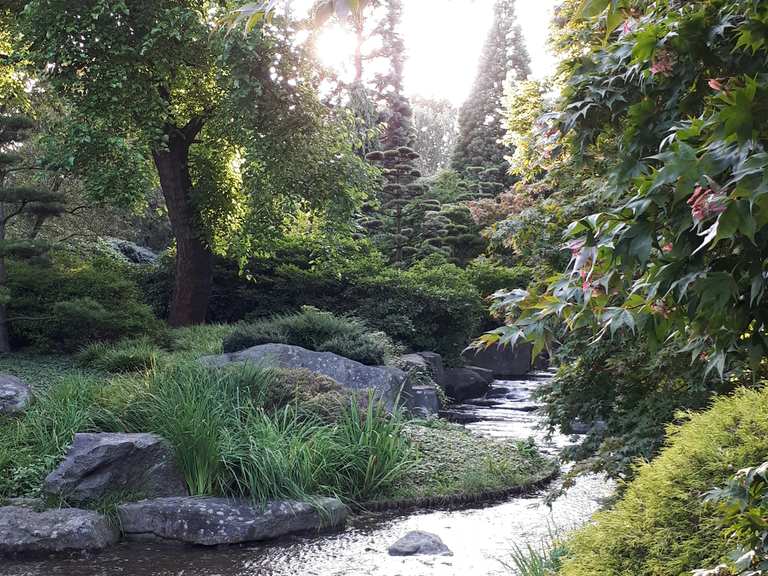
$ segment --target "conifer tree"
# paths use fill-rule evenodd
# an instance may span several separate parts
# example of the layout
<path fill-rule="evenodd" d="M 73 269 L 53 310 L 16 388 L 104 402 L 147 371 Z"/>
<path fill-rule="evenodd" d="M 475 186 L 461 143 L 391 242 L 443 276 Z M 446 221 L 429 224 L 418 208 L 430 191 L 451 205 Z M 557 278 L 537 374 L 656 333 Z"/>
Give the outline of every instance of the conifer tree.
<path fill-rule="evenodd" d="M 494 8 L 494 22 L 484 47 L 477 76 L 470 96 L 461 108 L 459 116 L 459 136 L 451 164 L 461 175 L 474 183 L 474 192 L 477 197 L 497 195 L 515 181 L 508 173 L 508 166 L 504 157 L 508 152 L 502 143 L 505 134 L 502 111 L 505 83 L 526 79 L 530 72 L 528 54 L 520 28 L 516 22 L 514 0 L 496 0 Z"/>
<path fill-rule="evenodd" d="M 7 305 L 9 296 L 6 286 L 6 257 L 35 258 L 43 255 L 46 250 L 46 245 L 36 239 L 37 233 L 45 220 L 61 214 L 65 209 L 60 195 L 40 187 L 25 185 L 19 175 L 30 168 L 24 165 L 24 159 L 18 152 L 21 145 L 27 140 L 34 125 L 30 119 L 24 116 L 6 114 L 0 113 L 0 352 L 10 352 L 8 331 Z M 10 227 L 15 219 L 27 217 L 32 220 L 31 233 L 25 237 L 9 238 Z"/>
<path fill-rule="evenodd" d="M 388 72 L 378 75 L 377 82 L 382 100 L 387 104 L 384 113 L 385 126 L 382 142 L 383 150 L 368 154 L 367 159 L 381 167 L 385 182 L 380 195 L 378 212 L 367 219 L 364 226 L 376 231 L 376 237 L 395 265 L 405 265 L 417 252 L 418 229 L 426 209 L 418 201 L 427 188 L 417 181 L 422 175 L 415 165 L 420 156 L 412 148 L 415 137 L 413 125 L 413 111 L 407 97 L 403 94 L 404 42 L 399 30 L 402 13 L 401 0 L 386 0 L 387 12 L 378 29 L 383 41 L 381 55 L 389 60 Z"/>

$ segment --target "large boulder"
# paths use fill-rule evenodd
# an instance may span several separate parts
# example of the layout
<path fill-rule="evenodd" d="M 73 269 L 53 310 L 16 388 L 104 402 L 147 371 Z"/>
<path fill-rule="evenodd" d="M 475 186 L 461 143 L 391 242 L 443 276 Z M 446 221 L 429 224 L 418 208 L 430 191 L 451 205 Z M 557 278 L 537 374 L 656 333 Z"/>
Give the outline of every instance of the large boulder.
<path fill-rule="evenodd" d="M 407 375 L 401 370 L 393 367 L 375 366 L 368 366 L 330 352 L 315 352 L 296 346 L 281 344 L 264 344 L 234 353 L 203 357 L 199 360 L 206 365 L 214 367 L 222 367 L 230 364 L 247 362 L 260 363 L 270 363 L 283 368 L 302 368 L 328 376 L 346 388 L 359 391 L 373 390 L 389 409 L 393 408 L 405 385 Z"/>
<path fill-rule="evenodd" d="M 494 345 L 481 349 L 468 348 L 461 354 L 465 363 L 491 370 L 496 378 L 506 378 L 523 376 L 532 369 L 532 344 L 525 342 L 520 342 L 513 347 L 498 345 Z"/>
<path fill-rule="evenodd" d="M 30 397 L 30 387 L 24 382 L 18 378 L 10 375 L 0 375 L 0 414 L 13 414 L 25 410 L 29 403 Z"/>
<path fill-rule="evenodd" d="M 492 372 L 485 369 L 474 367 L 466 367 L 462 368 L 450 368 L 445 371 L 445 393 L 452 399 L 457 402 L 461 402 L 468 399 L 482 397 L 487 393 L 494 378 Z"/>
<path fill-rule="evenodd" d="M 396 556 L 428 555 L 437 556 L 453 556 L 452 552 L 443 542 L 439 536 L 428 532 L 420 531 L 412 531 L 389 547 L 389 555 Z"/>
<path fill-rule="evenodd" d="M 186 484 L 176 464 L 172 448 L 164 439 L 152 434 L 94 433 L 78 433 L 75 438 L 63 462 L 46 478 L 44 489 L 49 494 L 62 497 L 71 503 L 93 502 L 110 494 L 129 493 L 146 497 L 178 496 L 187 494 Z"/>
<path fill-rule="evenodd" d="M 123 533 L 128 537 L 152 537 L 192 544 L 209 546 L 269 540 L 289 534 L 335 527 L 344 523 L 348 514 L 348 509 L 342 502 L 334 498 L 322 498 L 311 504 L 306 502 L 286 501 L 269 502 L 266 506 L 255 506 L 249 501 L 207 497 L 171 497 L 135 502 L 119 506 L 118 513 Z"/>
<path fill-rule="evenodd" d="M 0 508 L 0 555 L 34 555 L 73 551 L 102 549 L 117 542 L 118 538 L 118 531 L 111 526 L 105 517 L 93 511 L 76 509 L 54 509 L 38 512 L 26 507 L 7 506 Z"/>

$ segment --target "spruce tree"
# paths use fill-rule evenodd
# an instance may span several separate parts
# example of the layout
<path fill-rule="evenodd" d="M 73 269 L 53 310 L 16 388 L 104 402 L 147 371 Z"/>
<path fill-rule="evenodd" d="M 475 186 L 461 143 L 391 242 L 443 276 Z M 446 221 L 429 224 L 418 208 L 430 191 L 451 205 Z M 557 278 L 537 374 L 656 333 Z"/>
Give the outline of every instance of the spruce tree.
<path fill-rule="evenodd" d="M 0 352 L 10 352 L 8 329 L 7 304 L 10 296 L 6 284 L 6 258 L 10 257 L 31 259 L 43 255 L 47 246 L 35 239 L 40 228 L 46 219 L 62 214 L 64 206 L 60 195 L 40 187 L 26 185 L 20 175 L 29 169 L 23 157 L 18 153 L 21 146 L 29 137 L 34 124 L 28 117 L 0 113 Z M 24 217 L 30 218 L 32 224 L 30 233 L 24 237 L 9 238 L 11 227 L 15 220 Z"/>
<path fill-rule="evenodd" d="M 473 182 L 475 197 L 485 197 L 497 195 L 515 181 L 508 173 L 508 166 L 504 157 L 508 152 L 503 143 L 505 133 L 501 111 L 506 83 L 526 79 L 530 72 L 529 57 L 520 28 L 516 22 L 514 0 L 496 0 L 494 8 L 494 21 L 482 53 L 479 70 L 470 96 L 461 108 L 459 115 L 459 136 L 452 160 L 452 166 L 465 178 Z"/>

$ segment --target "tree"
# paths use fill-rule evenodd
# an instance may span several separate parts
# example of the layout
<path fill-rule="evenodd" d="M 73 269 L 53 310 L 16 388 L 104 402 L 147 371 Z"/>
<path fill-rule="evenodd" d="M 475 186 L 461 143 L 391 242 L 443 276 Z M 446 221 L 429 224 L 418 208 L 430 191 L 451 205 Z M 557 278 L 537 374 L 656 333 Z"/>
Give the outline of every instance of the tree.
<path fill-rule="evenodd" d="M 210 294 L 213 250 L 226 251 L 228 238 L 240 239 L 239 253 L 253 248 L 253 242 L 243 234 L 252 215 L 261 225 L 265 214 L 275 217 L 266 230 L 279 229 L 287 208 L 331 209 L 336 199 L 349 209 L 349 200 L 364 184 L 365 170 L 350 154 L 346 133 L 317 101 L 314 88 L 319 80 L 308 67 L 306 53 L 292 41 L 290 26 L 277 18 L 271 26 L 262 22 L 252 35 L 231 34 L 216 25 L 220 16 L 235 7 L 230 3 L 201 0 L 123 0 L 111 3 L 89 0 L 73 4 L 65 0 L 36 0 L 28 2 L 22 16 L 30 57 L 62 97 L 72 106 L 72 118 L 67 133 L 72 165 L 89 181 L 94 195 L 134 202 L 156 177 L 160 181 L 176 245 L 175 285 L 169 320 L 175 327 L 204 322 Z"/>
<path fill-rule="evenodd" d="M 18 153 L 22 143 L 29 138 L 34 123 L 26 116 L 9 114 L 0 112 L 0 353 L 10 352 L 7 307 L 9 296 L 6 286 L 6 258 L 11 257 L 32 259 L 43 255 L 47 249 L 47 244 L 37 241 L 36 237 L 45 220 L 60 215 L 64 210 L 63 199 L 61 195 L 41 187 L 25 182 L 20 175 L 37 167 L 27 165 L 24 157 Z M 24 217 L 32 220 L 31 231 L 24 237 L 8 238 L 13 222 Z"/>
<path fill-rule="evenodd" d="M 501 111 L 505 84 L 526 79 L 530 72 L 528 55 L 520 29 L 516 22 L 514 0 L 496 0 L 493 25 L 485 44 L 481 58 L 479 70 L 470 96 L 459 111 L 459 134 L 451 165 L 463 176 L 476 182 L 477 195 L 496 195 L 515 181 L 508 175 L 507 165 L 504 159 L 506 151 L 503 141 L 504 135 Z"/>
<path fill-rule="evenodd" d="M 457 120 L 458 113 L 456 107 L 447 100 L 436 100 L 416 97 L 412 100 L 415 135 L 414 149 L 418 151 L 421 156 L 417 164 L 418 168 L 427 176 L 431 176 L 450 166 L 450 159 L 454 149 L 458 131 Z"/>
<path fill-rule="evenodd" d="M 763 73 L 768 52 L 766 36 L 755 31 L 768 28 L 768 12 L 763 4 L 745 0 L 730 2 L 709 0 L 693 3 L 652 3 L 639 10 L 626 2 L 586 1 L 582 15 L 598 15 L 586 21 L 591 34 L 591 50 L 569 63 L 570 72 L 558 128 L 566 144 L 587 153 L 609 138 L 618 142 L 606 191 L 611 194 L 612 208 L 571 223 L 566 236 L 572 257 L 569 268 L 541 295 L 520 290 L 503 295 L 497 306 L 508 313 L 509 326 L 486 337 L 486 341 L 514 342 L 524 337 L 535 341 L 537 350 L 551 341 L 562 322 L 571 330 L 593 325 L 605 336 L 627 331 L 641 333 L 653 349 L 669 341 L 723 375 L 729 357 L 748 359 L 756 372 L 768 350 L 766 306 L 766 256 L 768 249 L 768 159 L 766 151 L 768 82 Z"/>

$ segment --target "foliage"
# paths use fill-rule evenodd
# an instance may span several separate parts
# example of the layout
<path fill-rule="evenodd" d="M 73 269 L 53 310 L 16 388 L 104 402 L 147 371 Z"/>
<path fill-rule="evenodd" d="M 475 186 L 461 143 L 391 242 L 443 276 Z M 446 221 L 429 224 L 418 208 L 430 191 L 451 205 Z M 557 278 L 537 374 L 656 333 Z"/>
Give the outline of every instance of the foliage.
<path fill-rule="evenodd" d="M 455 359 L 478 332 L 484 313 L 484 306 L 479 294 L 463 270 L 440 259 L 431 259 L 403 271 L 389 267 L 367 241 L 328 243 L 322 240 L 287 238 L 272 256 L 251 260 L 242 276 L 231 263 L 221 262 L 217 264 L 211 305 L 208 316 L 210 322 L 231 322 L 294 313 L 305 304 L 340 315 L 351 315 L 362 319 L 374 330 L 382 331 L 411 350 L 431 350 Z M 167 308 L 168 267 L 162 267 L 148 272 L 143 281 L 144 290 L 161 316 Z"/>
<path fill-rule="evenodd" d="M 688 421 L 678 426 L 670 426 L 667 445 L 658 457 L 651 462 L 639 463 L 635 476 L 615 506 L 596 515 L 593 523 L 579 530 L 567 544 L 570 552 L 560 572 L 564 576 L 584 576 L 681 574 L 702 566 L 716 565 L 732 549 L 732 543 L 718 528 L 720 520 L 718 512 L 702 501 L 701 495 L 713 486 L 723 485 L 735 470 L 764 461 L 768 455 L 768 389 L 757 391 L 743 389 L 731 397 L 719 397 L 707 412 L 688 415 Z"/>
<path fill-rule="evenodd" d="M 502 289 L 524 288 L 532 281 L 534 274 L 533 270 L 525 266 L 506 267 L 488 258 L 481 257 L 474 260 L 467 266 L 466 271 L 472 283 L 483 297 L 487 297 Z"/>
<path fill-rule="evenodd" d="M 272 343 L 289 344 L 315 351 L 330 352 L 370 365 L 383 364 L 392 352 L 392 345 L 385 334 L 371 331 L 365 323 L 355 318 L 335 316 L 331 313 L 306 306 L 300 313 L 277 316 L 264 320 L 259 320 L 237 327 L 224 341 L 223 346 L 224 352 L 234 352 L 262 344 Z"/>
<path fill-rule="evenodd" d="M 755 367 L 765 354 L 763 306 L 766 198 L 764 181 L 766 172 L 764 96 L 768 85 L 763 74 L 768 48 L 759 32 L 768 24 L 768 13 L 761 2 L 704 0 L 678 6 L 674 3 L 644 3 L 630 10 L 627 2 L 587 1 L 586 15 L 600 14 L 608 7 L 605 17 L 591 20 L 592 50 L 572 64 L 565 93 L 567 105 L 558 125 L 578 149 L 588 149 L 617 134 L 619 145 L 609 178 L 612 208 L 577 221 L 568 230 L 573 258 L 567 272 L 556 279 L 547 295 L 516 293 L 504 298 L 511 326 L 488 339 L 536 339 L 541 347 L 552 339 L 554 322 L 562 318 L 571 329 L 593 323 L 610 335 L 620 330 L 641 331 L 652 347 L 672 336 L 695 357 L 706 357 L 709 369 L 724 373 L 728 351 L 750 358 Z"/>
<path fill-rule="evenodd" d="M 730 392 L 734 384 L 713 382 L 713 378 L 705 376 L 703 363 L 690 364 L 687 357 L 682 357 L 669 348 L 663 348 L 653 355 L 639 337 L 627 335 L 608 342 L 591 343 L 591 334 L 582 332 L 570 334 L 564 346 L 558 350 L 556 359 L 561 365 L 556 377 L 542 388 L 538 394 L 545 404 L 545 413 L 551 429 L 558 429 L 567 434 L 574 432 L 574 426 L 587 427 L 588 431 L 582 443 L 564 449 L 564 458 L 579 462 L 570 473 L 581 473 L 587 470 L 606 473 L 610 477 L 626 478 L 634 472 L 632 467 L 637 458 L 652 460 L 662 447 L 666 425 L 674 421 L 679 410 L 695 410 L 705 408 L 714 394 Z"/>
<path fill-rule="evenodd" d="M 46 220 L 60 215 L 64 210 L 64 198 L 61 194 L 43 187 L 33 180 L 29 180 L 29 174 L 34 172 L 34 166 L 30 167 L 22 154 L 22 147 L 31 136 L 34 125 L 32 119 L 26 116 L 9 113 L 0 107 L 0 352 L 10 352 L 8 320 L 8 287 L 6 283 L 6 258 L 13 256 L 17 258 L 40 259 L 45 253 L 48 247 L 36 237 Z M 26 219 L 34 223 L 29 234 L 21 236 L 9 234 L 11 227 L 16 221 Z"/>
<path fill-rule="evenodd" d="M 552 473 L 555 469 L 554 463 L 541 455 L 531 443 L 524 441 L 505 441 L 478 437 L 460 426 L 434 424 L 416 422 L 406 429 L 418 455 L 415 465 L 407 477 L 397 487 L 396 496 L 402 498 L 416 498 L 436 495 L 476 494 L 530 484 Z"/>
<path fill-rule="evenodd" d="M 420 157 L 417 161 L 417 168 L 427 176 L 432 176 L 440 173 L 449 167 L 458 131 L 457 117 L 458 112 L 455 106 L 446 100 L 436 100 L 417 97 L 412 100 L 413 112 L 413 122 L 415 133 L 414 149 L 418 151 Z"/>
<path fill-rule="evenodd" d="M 115 373 L 145 371 L 150 370 L 157 366 L 159 360 L 162 356 L 162 351 L 158 349 L 157 344 L 148 338 L 141 338 L 122 340 L 113 344 L 102 342 L 97 342 L 88 346 L 77 355 L 79 363 L 86 367 Z"/>
<path fill-rule="evenodd" d="M 459 118 L 459 134 L 452 161 L 452 167 L 465 177 L 476 182 L 476 195 L 496 195 L 512 183 L 507 173 L 507 166 L 504 159 L 505 149 L 501 142 L 504 135 L 500 110 L 506 81 L 524 80 L 530 72 L 528 54 L 515 15 L 514 0 L 495 0 L 493 25 L 482 52 L 479 71 L 470 96 L 460 109 Z"/>
<path fill-rule="evenodd" d="M 698 570 L 694 572 L 695 576 L 708 576 L 738 574 L 746 576 L 758 576 L 768 571 L 768 504 L 768 497 L 765 492 L 768 481 L 768 462 L 756 467 L 742 469 L 729 479 L 726 487 L 711 491 L 707 496 L 708 501 L 716 503 L 722 518 L 721 522 L 724 528 L 724 534 L 740 546 L 732 555 L 733 568 L 723 565 L 713 570 Z"/>
<path fill-rule="evenodd" d="M 524 547 L 514 544 L 509 562 L 501 562 L 509 571 L 517 576 L 554 576 L 559 572 L 562 562 L 568 551 L 561 540 L 551 536 L 549 541 L 545 541 L 536 546 L 528 544 Z"/>
<path fill-rule="evenodd" d="M 272 381 L 268 382 L 268 386 L 254 390 L 256 404 L 264 407 L 267 412 L 274 412 L 287 406 L 292 405 L 301 413 L 307 414 L 326 422 L 337 422 L 348 404 L 354 400 L 353 394 L 331 378 L 305 369 L 277 369 L 274 374 Z"/>
<path fill-rule="evenodd" d="M 93 194 L 126 204 L 147 188 L 147 176 L 159 179 L 176 241 L 177 275 L 170 320 L 175 326 L 203 322 L 209 296 L 211 253 L 231 251 L 242 258 L 262 248 L 297 215 L 310 216 L 325 222 L 347 222 L 369 188 L 371 171 L 354 152 L 356 141 L 343 115 L 332 114 L 319 100 L 316 89 L 321 79 L 304 44 L 294 42 L 292 26 L 280 18 L 261 25 L 257 34 L 230 34 L 216 22 L 234 3 L 203 0 L 122 1 L 115 5 L 92 0 L 72 6 L 68 1 L 28 1 L 22 19 L 29 57 L 71 109 L 60 131 L 61 162 L 90 182 Z"/>
<path fill-rule="evenodd" d="M 63 377 L 59 376 L 47 387 L 36 388 L 34 402 L 21 418 L 0 417 L 0 497 L 38 495 L 44 478 L 52 469 L 69 446 L 75 432 L 87 432 L 102 429 L 98 400 L 101 392 L 101 380 L 91 375 L 70 371 Z"/>
<path fill-rule="evenodd" d="M 504 110 L 505 127 L 506 131 L 505 142 L 514 152 L 506 158 L 510 165 L 510 172 L 527 181 L 532 181 L 542 174 L 548 156 L 551 157 L 552 151 L 550 150 L 542 155 L 542 140 L 548 137 L 548 125 L 542 118 L 545 113 L 544 91 L 545 87 L 541 82 L 533 80 L 525 80 L 510 86 L 505 95 Z"/>
<path fill-rule="evenodd" d="M 27 261 L 9 261 L 8 272 L 10 334 L 12 342 L 19 346 L 31 346 L 40 350 L 52 350 L 73 352 L 96 341 L 112 341 L 128 336 L 161 335 L 163 328 L 143 301 L 130 266 L 108 256 L 98 255 L 89 258 L 75 251 L 58 250 L 50 254 L 51 264 L 43 264 Z"/>

